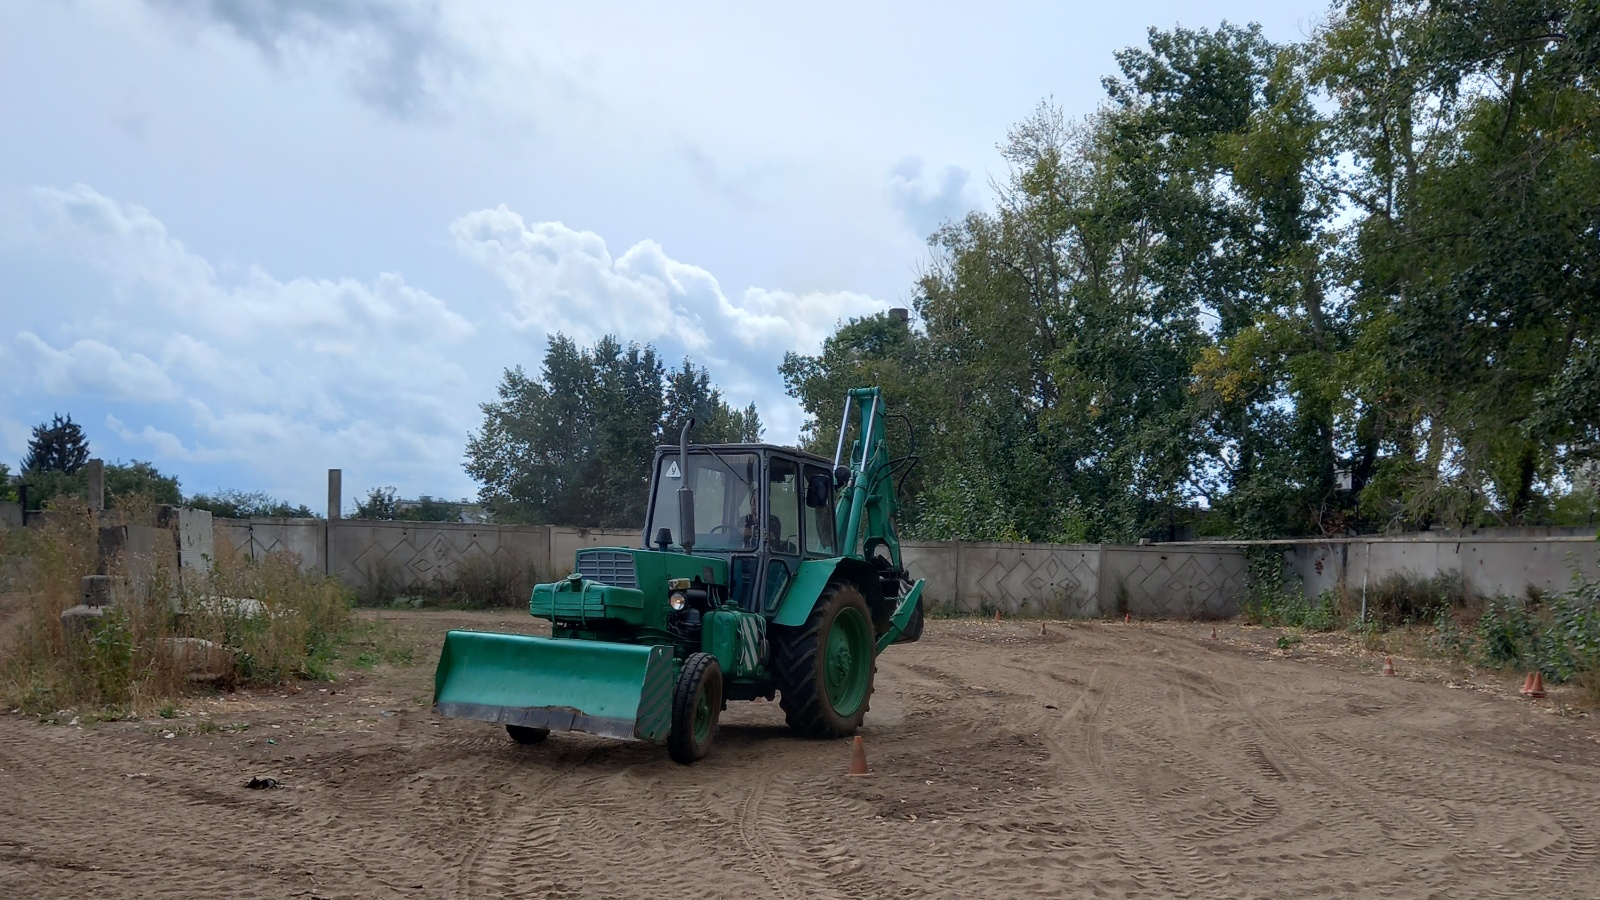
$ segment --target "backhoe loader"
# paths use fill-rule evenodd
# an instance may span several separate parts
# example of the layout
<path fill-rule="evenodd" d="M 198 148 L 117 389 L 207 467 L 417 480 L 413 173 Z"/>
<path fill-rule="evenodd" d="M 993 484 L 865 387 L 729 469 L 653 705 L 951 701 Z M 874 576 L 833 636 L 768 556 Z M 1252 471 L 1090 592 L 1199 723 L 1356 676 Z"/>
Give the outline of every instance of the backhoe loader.
<path fill-rule="evenodd" d="M 449 631 L 437 668 L 433 706 L 438 715 L 501 723 L 515 742 L 538 743 L 555 730 L 666 744 L 671 759 L 689 765 L 708 754 L 727 701 L 778 700 L 791 729 L 803 735 L 827 739 L 854 733 L 869 708 L 878 655 L 892 643 L 918 640 L 923 627 L 922 582 L 909 579 L 892 523 L 896 478 L 916 463 L 912 454 L 891 461 L 886 444 L 886 410 L 878 387 L 849 390 L 834 460 L 768 444 L 690 445 L 691 418 L 683 427 L 677 446 L 658 447 L 653 460 L 650 501 L 639 547 L 582 548 L 570 576 L 533 587 L 529 612 L 551 622 L 551 637 Z"/>

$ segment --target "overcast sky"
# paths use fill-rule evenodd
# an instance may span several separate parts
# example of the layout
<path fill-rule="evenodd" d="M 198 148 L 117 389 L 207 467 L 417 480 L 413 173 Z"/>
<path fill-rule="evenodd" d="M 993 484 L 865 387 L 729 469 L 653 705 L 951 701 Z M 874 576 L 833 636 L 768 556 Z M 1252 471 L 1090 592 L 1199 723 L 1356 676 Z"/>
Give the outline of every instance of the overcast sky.
<path fill-rule="evenodd" d="M 772 442 L 793 442 L 802 422 L 775 370 L 785 350 L 814 351 L 839 320 L 907 303 L 933 227 L 988 202 L 990 179 L 1004 173 L 994 145 L 1043 98 L 1081 116 L 1100 104 L 1116 48 L 1143 42 L 1147 27 L 1259 21 L 1274 40 L 1299 40 L 1315 26 L 1325 5 L 1307 2 L 934 3 L 664 4 L 210 0 L 4 1 L 0 13 L 0 460 L 18 467 L 31 426 L 60 411 L 82 423 L 97 457 L 150 460 L 193 493 L 239 487 L 322 508 L 326 468 L 343 467 L 347 506 L 371 485 L 460 499 L 477 491 L 461 469 L 463 446 L 506 366 L 537 368 L 549 333 L 654 343 L 672 363 L 690 354 L 735 403 L 757 402 Z"/>

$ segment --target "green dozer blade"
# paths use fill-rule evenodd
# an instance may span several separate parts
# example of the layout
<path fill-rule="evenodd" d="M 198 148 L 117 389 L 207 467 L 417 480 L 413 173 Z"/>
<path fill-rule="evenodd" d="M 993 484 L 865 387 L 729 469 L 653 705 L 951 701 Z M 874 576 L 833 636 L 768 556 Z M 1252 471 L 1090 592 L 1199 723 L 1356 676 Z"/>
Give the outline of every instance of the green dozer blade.
<path fill-rule="evenodd" d="M 616 738 L 660 742 L 668 737 L 673 680 L 673 654 L 670 645 L 648 646 L 467 631 L 448 632 L 436 672 L 434 708 L 440 715 L 560 731 L 578 731 Z"/>

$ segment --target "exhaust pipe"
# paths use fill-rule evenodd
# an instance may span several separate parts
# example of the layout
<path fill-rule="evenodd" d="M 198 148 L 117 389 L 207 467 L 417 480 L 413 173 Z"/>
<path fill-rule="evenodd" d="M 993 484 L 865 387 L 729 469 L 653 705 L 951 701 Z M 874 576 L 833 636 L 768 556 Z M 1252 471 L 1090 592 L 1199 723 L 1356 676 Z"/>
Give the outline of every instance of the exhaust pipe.
<path fill-rule="evenodd" d="M 691 416 L 684 424 L 680 433 L 680 469 L 681 485 L 677 492 L 679 505 L 679 543 L 686 553 L 691 552 L 696 539 L 693 498 L 693 491 L 689 486 L 687 457 L 688 447 L 688 433 L 695 423 L 695 419 Z"/>

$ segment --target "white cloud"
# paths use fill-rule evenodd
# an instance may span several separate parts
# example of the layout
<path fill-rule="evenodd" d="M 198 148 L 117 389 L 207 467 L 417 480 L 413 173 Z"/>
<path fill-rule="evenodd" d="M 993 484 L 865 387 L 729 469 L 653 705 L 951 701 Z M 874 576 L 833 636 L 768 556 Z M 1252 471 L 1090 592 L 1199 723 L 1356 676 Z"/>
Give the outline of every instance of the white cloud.
<path fill-rule="evenodd" d="M 434 337 L 450 342 L 472 334 L 472 325 L 438 299 L 405 283 L 398 275 L 380 274 L 370 285 L 356 281 L 298 278 L 284 283 L 253 267 L 238 285 L 224 286 L 211 263 L 188 250 L 155 216 L 141 206 L 119 203 L 80 183 L 68 189 L 34 188 L 25 220 L 31 238 L 50 250 L 71 255 L 108 273 L 124 291 L 140 291 L 139 300 L 154 303 L 196 325 L 234 339 L 287 339 L 321 352 L 358 352 L 348 336 Z"/>
<path fill-rule="evenodd" d="M 13 377 L 27 373 L 49 393 L 58 396 L 88 395 L 119 400 L 158 402 L 177 398 L 178 389 L 157 363 L 139 352 L 124 353 L 97 340 L 79 339 L 65 349 L 56 349 L 31 332 L 23 331 L 16 336 L 15 345 L 19 350 Z"/>
<path fill-rule="evenodd" d="M 229 2 L 225 0 L 151 0 L 154 7 L 187 17 L 191 21 L 214 25 L 252 45 L 274 63 L 281 63 L 286 55 L 320 51 L 342 60 L 352 87 L 362 101 L 392 115 L 406 117 L 433 106 L 439 86 L 457 75 L 466 63 L 466 55 L 443 26 L 436 4 L 371 0 L 273 0 L 269 2 Z"/>
<path fill-rule="evenodd" d="M 117 416 L 108 414 L 105 418 L 107 428 L 131 444 L 143 444 L 153 449 L 159 458 L 191 461 L 207 457 L 203 454 L 198 454 L 185 447 L 180 437 L 169 432 L 160 430 L 148 425 L 136 432 L 130 428 Z"/>
<path fill-rule="evenodd" d="M 448 304 L 392 273 L 370 279 L 278 279 L 256 267 L 231 280 L 172 235 L 153 213 L 78 184 L 70 189 L 36 188 L 26 195 L 18 237 L 31 249 L 80 261 L 107 276 L 114 302 L 91 296 L 49 311 L 30 310 L 20 317 L 14 338 L 0 345 L 0 367 L 11 394 L 103 399 L 119 403 L 104 419 L 107 431 L 159 464 L 224 464 L 250 472 L 249 485 L 301 496 L 325 467 L 354 466 L 355 482 L 391 483 L 421 491 L 461 493 L 468 484 L 460 468 L 461 447 L 481 401 L 460 361 L 475 327 Z"/>
<path fill-rule="evenodd" d="M 927 237 L 945 223 L 959 218 L 976 205 L 968 191 L 970 172 L 959 166 L 948 166 L 936 173 L 928 170 L 920 157 L 914 155 L 903 158 L 891 169 L 887 186 L 889 202 L 901 215 L 906 224 L 921 237 Z"/>
<path fill-rule="evenodd" d="M 512 326 L 480 328 L 446 302 L 388 272 L 369 279 L 280 279 L 255 266 L 232 276 L 188 248 L 155 214 L 80 185 L 67 189 L 35 188 L 26 195 L 19 236 L 37 256 L 66 256 L 105 276 L 110 290 L 16 322 L 13 339 L 0 343 L 0 366 L 12 397 L 100 398 L 113 405 L 90 409 L 126 452 L 172 471 L 236 471 L 245 486 L 282 493 L 299 503 L 317 498 L 310 490 L 326 467 L 343 467 L 353 492 L 374 484 L 394 484 L 404 493 L 467 495 L 473 488 L 460 468 L 463 446 L 502 367 L 536 361 L 547 336 L 559 330 L 588 343 L 605 334 L 656 344 L 669 361 L 682 354 L 707 367 L 732 403 L 757 402 L 774 440 L 789 441 L 800 427 L 798 408 L 781 393 L 775 370 L 785 350 L 815 351 L 839 320 L 878 311 L 884 305 L 861 293 L 750 288 L 728 293 L 708 269 L 673 258 L 658 241 L 643 240 L 614 255 L 600 235 L 553 222 L 528 222 L 505 206 L 462 215 L 448 229 L 459 252 L 501 281 L 508 290 L 476 310 Z M 190 491 L 230 485 L 213 475 L 184 481 Z"/>
<path fill-rule="evenodd" d="M 731 298 L 707 269 L 671 258 L 657 241 L 641 240 L 614 259 L 601 236 L 556 222 L 529 223 L 504 205 L 463 215 L 451 226 L 457 249 L 500 279 L 510 289 L 508 315 L 515 328 L 538 333 L 562 332 L 587 342 L 609 333 L 630 340 L 659 342 L 694 355 L 699 362 L 775 368 L 784 350 L 814 351 L 840 320 L 881 310 L 885 305 L 863 294 L 845 291 L 800 293 L 752 287 Z"/>
<path fill-rule="evenodd" d="M 20 457 L 25 451 L 31 438 L 31 430 L 22 423 L 0 414 L 0 448 L 5 449 L 7 459 L 14 457 Z"/>

